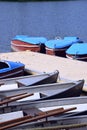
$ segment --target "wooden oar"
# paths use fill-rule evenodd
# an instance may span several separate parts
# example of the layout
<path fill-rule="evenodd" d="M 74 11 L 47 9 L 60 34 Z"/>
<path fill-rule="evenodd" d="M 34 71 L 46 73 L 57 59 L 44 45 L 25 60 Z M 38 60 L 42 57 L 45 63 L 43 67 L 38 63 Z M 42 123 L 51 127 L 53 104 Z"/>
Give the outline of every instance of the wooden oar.
<path fill-rule="evenodd" d="M 20 121 L 31 118 L 34 116 L 28 115 L 27 116 L 21 117 L 19 118 L 6 121 L 0 123 L 0 126 L 2 126 L 6 125 Z M 41 112 L 36 115 L 44 115 L 44 114 L 52 112 L 57 110 L 58 111 L 59 109 L 59 112 L 65 109 L 62 107 L 61 108 L 50 110 L 45 112 Z"/>
<path fill-rule="evenodd" d="M 59 113 L 62 109 L 63 110 L 65 109 L 62 107 L 60 108 L 58 108 L 50 110 L 44 112 L 40 112 L 36 115 L 39 116 L 37 115 L 42 115 L 54 112 L 59 110 Z"/>
<path fill-rule="evenodd" d="M 77 108 L 75 107 L 71 107 L 73 108 L 69 108 L 64 110 L 59 111 L 59 109 L 57 112 L 57 110 L 53 112 L 47 113 L 48 114 L 45 113 L 44 115 L 40 115 L 33 117 L 29 119 L 23 120 L 12 124 L 1 127 L 0 126 L 0 130 L 3 130 L 14 127 L 18 125 L 21 125 L 22 124 L 31 122 L 39 120 L 45 118 L 56 115 L 64 113 L 69 111 L 74 110 Z"/>
<path fill-rule="evenodd" d="M 25 120 L 26 119 L 32 118 L 32 116 L 31 115 L 27 115 L 27 116 L 22 117 L 10 120 L 6 121 L 0 123 L 0 127 L 3 126 L 13 123 Z"/>
<path fill-rule="evenodd" d="M 27 94 L 28 93 L 20 93 L 22 94 L 18 94 L 10 96 L 5 97 L 3 100 L 7 100 L 7 99 L 19 96 Z"/>
<path fill-rule="evenodd" d="M 0 105 L 6 104 L 14 101 L 19 100 L 26 97 L 34 95 L 32 94 L 34 93 L 28 94 L 29 93 L 22 95 L 15 97 L 14 97 L 10 99 L 5 100 L 0 102 Z"/>

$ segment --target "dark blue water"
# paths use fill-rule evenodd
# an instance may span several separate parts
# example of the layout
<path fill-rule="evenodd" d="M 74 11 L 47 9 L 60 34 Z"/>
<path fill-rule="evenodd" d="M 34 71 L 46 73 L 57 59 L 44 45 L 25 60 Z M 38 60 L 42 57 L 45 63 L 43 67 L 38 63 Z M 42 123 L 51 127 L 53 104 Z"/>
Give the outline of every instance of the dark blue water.
<path fill-rule="evenodd" d="M 11 39 L 16 35 L 18 34 L 22 34 L 32 36 L 43 36 L 49 39 L 55 38 L 57 36 L 63 37 L 66 36 L 77 36 L 85 42 L 87 42 L 87 1 L 85 0 L 79 0 L 75 1 L 70 1 L 52 2 L 0 2 L 0 52 L 7 52 L 11 51 L 10 46 Z"/>

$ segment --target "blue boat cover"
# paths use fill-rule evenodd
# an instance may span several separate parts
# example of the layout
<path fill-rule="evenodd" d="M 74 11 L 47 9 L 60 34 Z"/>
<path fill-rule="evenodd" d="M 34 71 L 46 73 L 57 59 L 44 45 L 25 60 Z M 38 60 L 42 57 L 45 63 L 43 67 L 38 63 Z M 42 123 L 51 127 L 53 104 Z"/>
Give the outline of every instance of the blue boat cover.
<path fill-rule="evenodd" d="M 67 40 L 70 41 L 74 43 L 82 43 L 84 42 L 77 37 L 73 36 L 68 36 L 63 38 L 65 39 L 63 40 Z"/>
<path fill-rule="evenodd" d="M 11 40 L 18 40 L 29 43 L 36 44 L 44 43 L 48 40 L 44 37 L 30 37 L 26 35 L 17 35 Z"/>
<path fill-rule="evenodd" d="M 59 49 L 64 48 L 70 46 L 75 43 L 81 42 L 79 38 L 77 37 L 72 37 L 74 36 L 70 37 L 64 37 L 64 39 L 52 40 L 50 40 L 45 43 L 46 47 L 54 49 Z"/>
<path fill-rule="evenodd" d="M 64 37 L 64 40 L 66 40 L 74 42 L 79 42 L 81 40 L 77 37 L 73 36 L 69 37 L 71 36 L 66 36 L 68 37 Z"/>
<path fill-rule="evenodd" d="M 78 44 L 74 44 L 67 49 L 66 54 L 77 55 L 82 55 L 87 54 L 87 43 L 76 43 Z"/>
<path fill-rule="evenodd" d="M 10 61 L 4 60 L 2 61 L 0 61 L 1 62 L 6 63 L 8 66 L 8 68 L 6 68 L 0 69 L 0 73 L 7 72 L 15 69 L 26 65 L 22 64 L 24 63 Z"/>
<path fill-rule="evenodd" d="M 46 47 L 54 49 L 58 49 L 63 48 L 69 46 L 73 44 L 73 42 L 66 40 L 50 40 L 46 42 L 45 45 Z"/>

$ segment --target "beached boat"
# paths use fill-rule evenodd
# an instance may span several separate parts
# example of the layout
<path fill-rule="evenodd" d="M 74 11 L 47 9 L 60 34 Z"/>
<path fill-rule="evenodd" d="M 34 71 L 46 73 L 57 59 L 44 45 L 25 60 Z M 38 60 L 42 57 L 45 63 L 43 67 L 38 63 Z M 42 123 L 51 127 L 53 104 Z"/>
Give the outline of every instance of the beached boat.
<path fill-rule="evenodd" d="M 22 110 L 24 111 L 25 109 L 25 112 L 28 108 L 28 110 L 32 108 L 38 108 L 36 109 L 40 108 L 40 110 L 47 111 L 45 110 L 50 110 L 56 108 L 61 108 L 59 107 L 64 106 L 66 108 L 68 105 L 73 106 L 71 105 L 75 106 L 76 105 L 78 109 L 78 111 L 84 110 L 86 109 L 85 106 L 87 106 L 87 96 L 80 96 L 78 97 L 72 97 L 64 98 L 56 99 L 42 100 L 38 100 L 34 102 L 35 101 L 31 101 L 31 102 L 27 100 L 25 101 L 23 101 L 11 102 L 6 105 L 0 105 L 0 114 L 14 111 Z M 82 106 L 77 106 L 80 104 Z"/>
<path fill-rule="evenodd" d="M 20 98 L 19 95 L 24 96 L 22 97 L 27 96 L 29 95 L 26 95 L 27 94 L 32 94 L 32 95 L 26 98 L 24 98 L 21 100 L 18 101 L 20 102 L 27 101 L 27 100 L 31 102 L 32 101 L 45 100 L 54 99 L 61 98 L 76 97 L 81 95 L 83 86 L 84 84 L 84 80 L 77 80 L 79 81 L 75 81 L 66 83 L 56 83 L 48 84 L 33 86 L 28 86 L 16 88 L 15 87 L 11 89 L 10 90 L 10 86 L 9 84 L 9 89 L 6 89 L 6 86 L 5 89 L 1 89 L 0 92 L 0 97 L 2 101 L 1 100 L 0 105 L 7 104 L 10 102 L 13 102 L 14 100 L 18 100 L 18 97 L 17 99 L 13 99 L 13 96 L 17 97 L 17 94 L 20 100 Z M 4 96 L 6 100 L 6 97 L 9 97 L 9 102 L 8 100 L 4 101 Z"/>
<path fill-rule="evenodd" d="M 13 110 L 13 106 L 11 107 L 8 106 L 7 112 L 2 114 L 1 115 L 2 119 L 0 125 L 1 130 L 9 129 L 9 128 L 13 130 L 16 129 L 32 129 L 32 128 L 35 130 L 35 129 L 39 129 L 43 130 L 44 129 L 48 129 L 48 128 L 53 130 L 53 129 L 57 130 L 59 129 L 76 128 L 80 127 L 85 128 L 87 125 L 87 113 L 86 106 L 87 104 L 85 104 L 87 100 L 87 97 L 85 96 L 83 97 L 79 97 L 64 99 L 57 99 L 45 101 L 41 101 L 33 102 L 30 104 L 28 103 L 27 105 L 29 106 L 24 107 L 24 105 L 15 106 Z M 16 115 L 15 117 L 15 113 L 18 113 L 17 117 Z M 12 111 L 15 109 L 17 111 Z M 12 118 L 13 115 L 13 120 Z M 8 114 L 9 116 L 7 116 Z M 8 119 L 6 118 L 8 117 Z"/>
<path fill-rule="evenodd" d="M 44 43 L 48 40 L 44 37 L 31 37 L 24 35 L 18 35 L 14 37 L 11 42 L 11 47 L 12 51 L 24 51 L 28 50 L 32 51 L 37 52 L 45 53 L 45 50 Z"/>
<path fill-rule="evenodd" d="M 58 80 L 59 75 L 59 71 L 57 70 L 53 72 L 39 74 L 33 75 L 28 75 L 22 76 L 11 78 L 4 79 L 0 80 L 0 91 L 4 90 L 8 90 L 13 89 L 11 90 L 19 88 L 22 89 L 24 86 L 25 88 L 25 89 L 29 87 L 29 86 L 33 86 L 37 85 L 46 84 L 56 83 Z M 27 90 L 26 91 L 27 93 Z"/>
<path fill-rule="evenodd" d="M 83 61 L 87 61 L 87 43 L 76 43 L 78 44 L 74 44 L 67 49 L 66 52 L 66 57 L 70 59 L 80 60 Z"/>
<path fill-rule="evenodd" d="M 36 116 L 36 119 L 34 116 L 30 118 L 26 119 L 25 120 L 26 116 L 22 118 L 18 118 L 22 120 L 22 121 L 17 122 L 15 119 L 15 122 L 10 124 L 11 125 L 5 126 L 4 127 L 4 128 L 8 128 L 8 127 L 12 129 L 12 130 L 17 129 L 22 129 L 20 130 L 26 129 L 26 128 L 30 130 L 30 129 L 35 130 L 45 130 L 43 129 L 50 130 L 48 129 L 53 130 L 69 129 L 78 130 L 76 129 L 81 130 L 86 130 L 87 128 L 87 112 L 86 110 L 85 114 L 77 115 L 75 116 L 65 117 L 59 116 L 59 111 L 58 110 L 58 115 L 56 111 L 55 113 L 57 114 L 52 115 L 54 113 L 50 113 L 45 115 L 45 114 L 42 116 Z M 62 114 L 60 114 L 61 115 L 66 114 L 66 112 Z M 85 111 L 81 112 L 81 113 L 85 113 L 83 112 Z M 78 114 L 78 112 L 76 113 Z"/>
<path fill-rule="evenodd" d="M 73 44 L 80 42 L 81 44 L 82 41 L 77 37 L 64 37 L 63 39 L 59 39 L 49 40 L 45 42 L 46 50 L 46 54 L 54 55 L 59 56 L 66 57 L 66 55 L 65 51 Z"/>
<path fill-rule="evenodd" d="M 21 76 L 24 74 L 24 70 L 25 66 L 23 63 L 10 61 L 5 60 L 1 60 L 0 63 L 0 79 L 8 78 L 12 77 Z"/>

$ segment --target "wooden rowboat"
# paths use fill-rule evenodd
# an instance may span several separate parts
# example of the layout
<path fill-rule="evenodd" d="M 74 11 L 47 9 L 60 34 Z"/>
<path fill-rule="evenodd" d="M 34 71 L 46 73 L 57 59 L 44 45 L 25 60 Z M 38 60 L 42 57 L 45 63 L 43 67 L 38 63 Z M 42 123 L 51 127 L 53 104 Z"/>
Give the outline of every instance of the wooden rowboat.
<path fill-rule="evenodd" d="M 6 121 L 2 121 L 0 124 L 2 130 L 14 127 L 19 125 L 28 123 L 28 121 L 31 125 L 32 122 L 37 122 L 37 121 L 42 119 L 43 122 L 47 119 L 46 118 L 48 118 L 52 116 L 56 117 L 54 116 L 57 115 L 57 116 L 64 113 L 71 111 L 76 109 L 76 107 L 72 107 L 72 108 L 65 109 L 63 108 L 55 109 L 50 111 L 42 112 L 38 110 L 38 112 L 34 113 L 31 115 L 27 115 L 27 113 L 23 113 L 26 115 L 24 116 L 23 114 L 23 116 L 18 118 L 18 117 L 14 119 L 10 120 L 12 119 L 9 120 L 9 119 Z M 12 114 L 16 114 L 17 112 L 14 113 L 14 112 L 5 114 L 7 116 L 8 114 L 8 116 L 11 115 L 12 117 Z M 20 112 L 20 116 L 22 112 L 21 111 L 17 111 Z M 0 116 L 2 117 L 2 119 L 4 114 Z M 43 119 L 45 118 L 45 120 Z M 22 128 L 21 126 L 20 128 Z M 35 109 L 34 110 L 35 112 Z"/>
<path fill-rule="evenodd" d="M 10 61 L 5 60 L 1 60 L 0 63 L 0 79 L 9 78 L 19 76 L 23 76 L 24 72 L 25 65 L 23 63 Z"/>
<path fill-rule="evenodd" d="M 85 128 L 87 125 L 87 111 L 85 110 L 81 110 L 80 107 L 81 103 L 84 106 L 87 100 L 87 99 L 86 95 L 85 97 L 77 97 L 65 99 L 57 99 L 45 101 L 41 101 L 33 102 L 29 104 L 30 103 L 26 104 L 29 106 L 24 107 L 24 105 L 15 106 L 14 109 L 13 108 L 13 104 L 12 106 L 6 106 L 10 109 L 6 109 L 9 110 L 7 111 L 17 109 L 16 110 L 15 112 L 23 113 L 23 115 L 22 117 L 10 120 L 1 122 L 0 125 L 1 130 L 9 129 L 9 128 L 13 130 L 16 129 L 32 129 L 37 130 L 41 129 L 42 130 L 47 129 L 45 130 L 51 129 L 49 130 L 57 129 L 55 130 L 59 129 L 76 128 L 80 127 Z M 63 107 L 60 105 L 67 105 L 66 107 L 64 106 Z M 80 112 L 77 110 L 80 109 Z M 83 108 L 86 109 L 86 107 Z M 43 109 L 44 107 L 44 111 Z M 70 106 L 71 105 L 73 106 Z M 10 108 L 11 107 L 11 110 Z"/>
<path fill-rule="evenodd" d="M 14 37 L 11 42 L 11 47 L 12 51 L 24 51 L 28 50 L 36 52 L 46 53 L 44 52 L 42 52 L 46 50 L 42 49 L 42 45 L 44 48 L 44 43 L 48 40 L 44 37 L 31 37 L 24 35 L 18 35 Z"/>
<path fill-rule="evenodd" d="M 45 42 L 46 50 L 46 54 L 54 55 L 59 56 L 66 57 L 66 52 L 65 51 L 73 44 L 80 42 L 83 42 L 77 37 L 64 37 L 63 39 L 59 39 L 49 40 Z"/>
<path fill-rule="evenodd" d="M 67 58 L 76 60 L 87 61 L 87 43 L 76 43 L 78 44 L 74 44 L 66 50 L 66 56 Z"/>
<path fill-rule="evenodd" d="M 0 91 L 4 91 L 2 92 L 6 91 L 10 91 L 12 89 L 13 90 L 18 88 L 18 90 L 24 88 L 26 89 L 30 86 L 38 85 L 45 84 L 56 83 L 58 79 L 59 73 L 59 72 L 57 69 L 56 71 L 48 73 L 45 73 L 33 75 L 29 75 L 12 78 L 9 78 L 1 80 L 0 81 Z M 27 93 L 27 90 L 26 91 Z"/>
<path fill-rule="evenodd" d="M 87 128 L 87 121 L 86 123 L 87 119 L 87 111 L 85 115 L 84 114 L 76 116 L 70 117 L 65 117 L 65 118 L 60 116 L 60 118 L 57 113 L 57 116 L 47 117 L 46 117 L 43 119 L 35 121 L 30 122 L 30 119 L 29 118 L 24 120 L 24 121 L 21 121 L 17 123 L 12 123 L 12 125 L 7 126 L 7 128 L 11 126 L 13 128 L 11 128 L 12 130 L 16 129 L 20 129 L 22 130 L 28 128 L 26 129 L 32 130 L 30 129 L 35 130 L 50 130 L 48 129 L 52 130 L 56 129 L 54 130 L 69 129 L 78 130 L 76 129 L 82 130 L 86 130 Z M 27 122 L 29 121 L 29 123 L 25 123 Z M 21 119 L 23 119 L 22 117 Z M 24 124 L 22 123 L 24 122 Z M 77 113 L 78 115 L 78 112 Z M 19 125 L 20 124 L 22 125 Z M 15 125 L 17 126 L 14 126 Z"/>
<path fill-rule="evenodd" d="M 18 96 L 22 94 L 25 95 L 23 94 L 27 95 L 25 94 L 33 94 L 31 93 L 35 94 L 30 97 L 25 98 L 21 100 L 18 101 L 21 102 L 27 101 L 31 102 L 33 101 L 44 100 L 55 99 L 62 98 L 75 97 L 80 96 L 81 92 L 82 94 L 82 89 L 84 84 L 84 80 L 81 80 L 77 81 L 69 83 L 56 83 L 48 84 L 33 86 L 21 87 L 13 89 L 6 90 L 5 88 L 5 90 L 1 90 L 0 93 L 1 100 L 0 105 L 7 104 L 10 102 L 16 101 L 12 98 L 15 96 L 15 98 L 17 94 Z M 8 98 L 9 96 L 9 102 L 7 99 L 5 102 L 6 97 Z M 15 99 L 18 100 L 18 99 L 19 98 Z"/>

